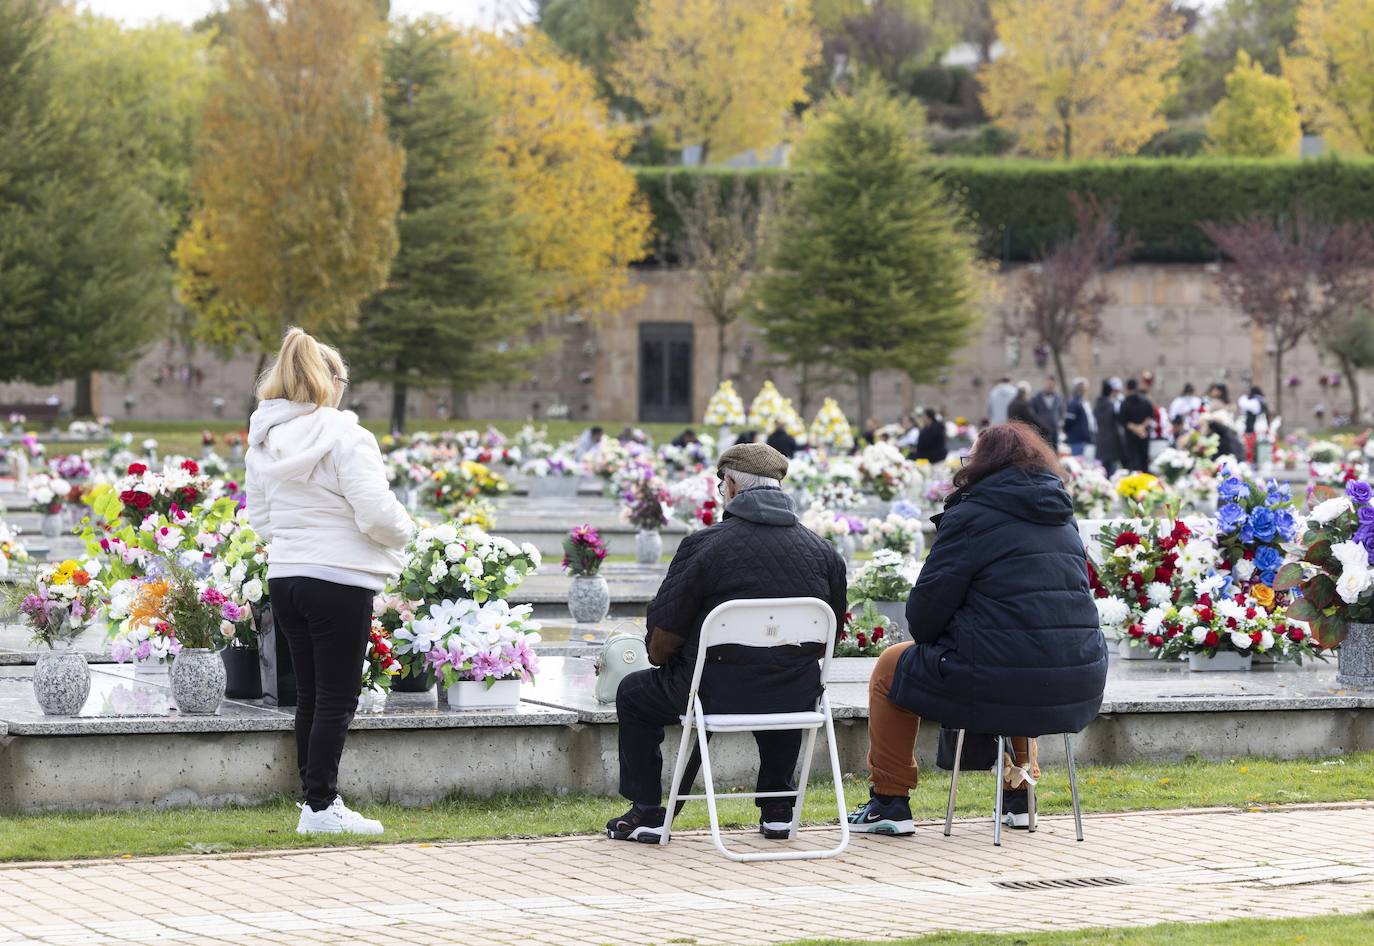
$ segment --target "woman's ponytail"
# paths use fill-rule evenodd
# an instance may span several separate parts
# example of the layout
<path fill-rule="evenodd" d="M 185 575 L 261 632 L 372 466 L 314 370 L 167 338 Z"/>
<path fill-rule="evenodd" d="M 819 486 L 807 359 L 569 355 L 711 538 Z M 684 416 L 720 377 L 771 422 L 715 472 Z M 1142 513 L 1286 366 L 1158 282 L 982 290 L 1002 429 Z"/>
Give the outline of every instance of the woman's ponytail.
<path fill-rule="evenodd" d="M 278 356 L 259 381 L 256 392 L 259 400 L 281 399 L 320 406 L 333 406 L 339 398 L 342 383 L 347 381 L 346 366 L 336 350 L 319 342 L 300 328 L 292 327 L 285 334 Z"/>

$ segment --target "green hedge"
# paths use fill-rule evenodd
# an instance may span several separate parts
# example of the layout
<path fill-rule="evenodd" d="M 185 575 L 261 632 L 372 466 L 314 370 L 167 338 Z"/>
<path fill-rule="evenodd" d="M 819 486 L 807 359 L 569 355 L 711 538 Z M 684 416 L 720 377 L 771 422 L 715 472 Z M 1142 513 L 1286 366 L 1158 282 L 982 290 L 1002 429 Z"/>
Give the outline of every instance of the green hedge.
<path fill-rule="evenodd" d="M 932 161 L 929 168 L 963 203 L 982 236 L 985 252 L 992 257 L 1014 261 L 1031 259 L 1038 246 L 1051 242 L 1068 229 L 1068 193 L 1090 193 L 1119 206 L 1118 224 L 1137 238 L 1135 260 L 1157 262 L 1204 262 L 1216 259 L 1216 250 L 1197 228 L 1197 221 L 1235 219 L 1258 213 L 1284 215 L 1299 207 L 1333 218 L 1374 220 L 1374 160 L 1305 160 L 1197 158 L 1177 159 L 1154 158 L 1059 163 L 1002 159 L 967 159 Z M 635 173 L 654 213 L 660 260 L 669 261 L 680 225 L 665 192 L 665 176 L 672 174 L 675 189 L 689 190 L 694 180 L 708 174 L 735 178 L 753 189 L 766 179 L 784 179 L 791 173 L 772 169 L 741 172 L 679 168 L 638 168 Z"/>

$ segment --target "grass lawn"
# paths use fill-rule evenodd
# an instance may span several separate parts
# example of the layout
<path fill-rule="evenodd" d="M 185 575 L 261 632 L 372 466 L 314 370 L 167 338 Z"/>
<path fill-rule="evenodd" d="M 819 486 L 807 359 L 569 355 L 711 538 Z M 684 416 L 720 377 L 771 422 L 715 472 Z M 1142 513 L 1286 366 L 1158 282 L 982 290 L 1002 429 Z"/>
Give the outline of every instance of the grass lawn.
<path fill-rule="evenodd" d="M 379 843 L 360 839 L 301 838 L 293 832 L 297 813 L 290 800 L 280 799 L 268 804 L 245 808 L 10 816 L 0 819 L 0 861 L 39 860 Z M 1371 798 L 1372 786 L 1367 774 L 1374 761 L 1374 751 L 1338 759 L 1294 761 L 1237 760 L 1224 763 L 1192 762 L 1119 766 L 1080 767 L 1080 785 L 1085 811 L 1108 812 L 1211 806 L 1246 808 L 1288 803 L 1346 801 Z M 386 805 L 365 806 L 366 813 L 381 819 L 388 830 L 379 842 L 461 840 L 599 833 L 609 818 L 622 812 L 626 803 L 616 798 L 522 794 L 479 798 L 455 797 L 423 810 Z M 932 769 L 912 798 L 917 818 L 942 819 L 949 775 Z M 988 773 L 964 773 L 958 814 L 972 817 L 990 812 L 993 777 Z M 1039 789 L 1041 813 L 1067 813 L 1070 799 L 1061 771 L 1049 769 Z M 812 824 L 834 819 L 833 791 L 821 784 L 808 796 L 805 817 Z M 734 825 L 754 824 L 757 816 L 751 804 L 741 799 L 721 802 L 722 820 Z M 706 826 L 705 805 L 689 804 L 679 824 L 686 829 Z M 847 780 L 844 791 L 852 808 L 867 793 L 866 782 Z"/>
<path fill-rule="evenodd" d="M 201 450 L 201 432 L 208 429 L 220 437 L 226 433 L 245 430 L 246 422 L 231 418 L 196 421 L 124 420 L 114 422 L 115 434 L 132 433 L 135 445 L 150 437 L 159 441 L 159 453 L 198 456 Z M 450 419 L 446 421 L 432 420 L 411 421 L 408 429 L 429 431 L 475 429 L 481 431 L 491 426 L 511 437 L 528 421 L 513 420 Z M 602 426 L 610 437 L 621 431 L 627 422 L 599 420 L 594 421 L 553 420 L 534 423 L 546 427 L 551 443 L 575 439 L 589 426 Z M 632 425 L 643 430 L 659 444 L 668 442 L 689 425 L 701 432 L 700 425 L 682 424 L 641 423 Z M 380 437 L 388 431 L 388 423 L 384 420 L 366 420 L 364 425 Z"/>
<path fill-rule="evenodd" d="M 942 933 L 906 939 L 880 941 L 886 946 L 1365 946 L 1374 941 L 1374 913 L 1275 920 L 1240 920 L 1203 924 L 1168 924 L 1131 928 L 1096 928 L 1066 931 L 988 934 Z M 786 946 L 877 946 L 877 941 L 808 940 Z M 1008 923 L 1014 925 L 1015 919 L 1009 916 Z"/>

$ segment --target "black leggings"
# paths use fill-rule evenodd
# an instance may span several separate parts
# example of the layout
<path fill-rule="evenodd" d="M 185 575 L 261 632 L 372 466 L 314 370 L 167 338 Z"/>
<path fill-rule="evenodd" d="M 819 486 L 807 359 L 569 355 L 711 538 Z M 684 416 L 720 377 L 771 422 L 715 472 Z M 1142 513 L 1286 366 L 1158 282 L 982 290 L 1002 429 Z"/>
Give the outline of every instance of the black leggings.
<path fill-rule="evenodd" d="M 337 795 L 338 770 L 348 727 L 356 712 L 373 607 L 374 591 L 307 577 L 270 578 L 269 586 L 274 622 L 287 640 L 298 684 L 295 729 L 298 766 L 306 803 L 317 812 L 329 806 Z"/>

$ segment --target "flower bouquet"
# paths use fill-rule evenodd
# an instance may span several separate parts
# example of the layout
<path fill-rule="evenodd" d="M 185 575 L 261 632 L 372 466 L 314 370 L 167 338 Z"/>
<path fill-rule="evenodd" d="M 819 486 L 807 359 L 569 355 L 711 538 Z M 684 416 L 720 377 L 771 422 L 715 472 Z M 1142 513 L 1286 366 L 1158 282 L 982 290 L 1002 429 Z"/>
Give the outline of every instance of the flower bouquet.
<path fill-rule="evenodd" d="M 713 394 L 708 403 L 703 421 L 705 425 L 713 427 L 727 427 L 743 425 L 746 421 L 742 399 L 737 393 L 731 381 L 725 379 Z"/>
<path fill-rule="evenodd" d="M 1298 561 L 1285 563 L 1277 570 L 1274 582 L 1275 592 L 1289 591 L 1299 595 L 1287 608 L 1288 619 L 1306 623 L 1321 646 L 1335 647 L 1347 638 L 1352 626 L 1374 624 L 1374 489 L 1364 480 L 1350 480 L 1339 494 L 1328 487 L 1314 488 L 1310 500 L 1315 504 L 1307 517 L 1307 528 L 1296 550 Z"/>
<path fill-rule="evenodd" d="M 610 602 L 609 586 L 599 572 L 607 553 L 606 545 L 594 526 L 583 524 L 572 528 L 563 541 L 564 556 L 561 565 L 572 577 L 568 601 L 570 613 L 578 623 L 598 623 L 609 613 Z"/>
<path fill-rule="evenodd" d="M 880 549 L 874 553 L 871 559 L 858 571 L 848 590 L 849 601 L 905 602 L 920 573 L 920 566 L 901 553 L 886 549 Z"/>
<path fill-rule="evenodd" d="M 436 625 L 426 632 L 437 637 L 438 642 L 426 657 L 426 664 L 440 680 L 450 706 L 455 709 L 483 709 L 518 706 L 520 683 L 534 680 L 539 665 L 532 647 L 539 642 L 539 624 L 529 619 L 531 607 L 525 604 L 512 608 L 504 601 L 497 600 L 478 605 L 470 601 L 444 602 L 432 608 L 426 620 Z"/>
<path fill-rule="evenodd" d="M 94 511 L 110 521 L 121 518 L 138 527 L 150 515 L 168 515 L 174 505 L 184 510 L 192 509 L 210 494 L 211 480 L 203 475 L 195 460 L 185 459 L 177 466 L 168 468 L 161 472 L 153 472 L 145 463 L 136 462 L 129 464 L 125 476 L 116 481 L 112 490 L 103 493 L 91 503 Z"/>
<path fill-rule="evenodd" d="M 637 465 L 631 468 L 633 475 L 622 475 L 618 480 L 621 490 L 621 519 L 642 531 L 658 531 L 668 524 L 672 516 L 671 497 L 666 483 L 655 474 L 651 466 Z"/>
<path fill-rule="evenodd" d="M 817 501 L 811 504 L 802 514 L 800 523 L 829 542 L 839 551 L 847 556 L 852 554 L 855 534 L 854 524 L 858 521 L 832 510 Z"/>
<path fill-rule="evenodd" d="M 1221 576 L 1215 576 L 1213 580 L 1199 583 L 1195 603 L 1170 610 L 1165 620 L 1167 634 L 1160 647 L 1164 658 L 1188 657 L 1191 670 L 1248 670 L 1253 655 L 1272 653 L 1281 634 L 1289 630 L 1276 616 L 1264 608 L 1247 600 L 1243 592 L 1232 595 L 1213 590 Z"/>
<path fill-rule="evenodd" d="M 809 436 L 810 443 L 818 449 L 822 448 L 839 453 L 847 453 L 853 449 L 854 440 L 850 423 L 835 399 L 827 397 L 818 411 L 810 427 Z"/>
<path fill-rule="evenodd" d="M 917 477 L 913 464 L 906 459 L 898 448 L 885 440 L 865 447 L 858 457 L 858 470 L 865 489 L 874 492 L 882 500 L 889 501 L 906 492 L 916 481 Z"/>
<path fill-rule="evenodd" d="M 27 490 L 28 498 L 44 516 L 53 516 L 61 513 L 71 491 L 71 485 L 65 480 L 55 475 L 42 472 L 37 472 L 30 475 Z"/>
<path fill-rule="evenodd" d="M 1278 570 L 1285 558 L 1285 544 L 1295 539 L 1297 528 L 1289 486 L 1272 480 L 1265 484 L 1246 480 L 1225 469 L 1217 488 L 1219 506 L 1216 517 L 1217 537 L 1221 555 L 1220 568 L 1229 572 L 1237 593 L 1244 593 L 1266 608 L 1285 604 L 1283 595 L 1276 597 L 1274 588 Z"/>
<path fill-rule="evenodd" d="M 101 564 L 94 562 L 65 561 L 43 566 L 6 589 L 7 605 L 23 615 L 30 628 L 32 642 L 51 648 L 68 645 L 99 616 L 104 587 L 98 579 Z"/>
<path fill-rule="evenodd" d="M 1159 453 L 1152 463 L 1155 473 L 1164 481 L 1170 485 L 1176 487 L 1186 479 L 1195 467 L 1197 460 L 1193 454 L 1177 448 L 1167 448 Z"/>
<path fill-rule="evenodd" d="M 1115 490 L 1103 467 L 1099 464 L 1072 457 L 1063 457 L 1060 462 L 1068 476 L 1067 488 L 1073 501 L 1075 516 L 1080 519 L 1104 519 L 1108 517 L 1117 499 Z"/>
<path fill-rule="evenodd" d="M 23 544 L 19 539 L 17 531 L 0 519 L 0 579 L 6 578 L 9 574 L 11 563 L 22 563 L 28 561 L 28 554 Z"/>
<path fill-rule="evenodd" d="M 1148 518 L 1169 514 L 1170 496 L 1163 482 L 1152 474 L 1140 472 L 1123 475 L 1116 481 L 1115 490 L 1116 494 L 1123 502 L 1128 516 L 1139 518 Z M 1178 511 L 1175 504 L 1173 512 Z"/>
<path fill-rule="evenodd" d="M 382 712 L 394 678 L 402 672 L 402 665 L 393 652 L 390 634 L 374 616 L 364 659 L 361 691 L 359 699 L 359 711 L 367 713 Z"/>
<path fill-rule="evenodd" d="M 48 466 L 53 475 L 59 479 L 74 483 L 84 482 L 92 477 L 93 471 L 89 462 L 84 456 L 77 454 L 66 454 L 49 458 Z"/>
<path fill-rule="evenodd" d="M 529 543 L 519 545 L 505 538 L 490 535 L 472 526 L 459 527 L 450 522 L 439 526 L 419 529 L 406 551 L 405 562 L 397 587 L 400 595 L 410 601 L 436 602 L 447 599 L 470 598 L 480 603 L 493 598 L 503 598 L 520 585 L 526 576 L 538 568 L 541 560 L 538 550 Z"/>
<path fill-rule="evenodd" d="M 892 511 L 885 519 L 871 519 L 867 521 L 863 537 L 865 547 L 891 550 L 910 558 L 918 558 L 924 548 L 924 536 L 919 519 L 908 517 Z"/>
<path fill-rule="evenodd" d="M 750 428 L 768 434 L 773 428 L 774 422 L 784 410 L 784 399 L 771 380 L 766 380 L 758 393 L 751 403 L 747 417 L 747 423 Z"/>
<path fill-rule="evenodd" d="M 686 523 L 689 529 L 694 530 L 712 525 L 719 520 L 721 499 L 715 473 L 708 471 L 676 482 L 669 487 L 669 504 L 678 518 Z"/>
<path fill-rule="evenodd" d="M 1180 600 L 1186 580 L 1211 569 L 1216 549 L 1206 540 L 1196 539 L 1185 522 L 1147 519 L 1105 526 L 1099 533 L 1100 562 L 1088 561 L 1089 581 L 1104 634 L 1125 644 L 1123 656 L 1156 656 L 1164 641 L 1164 612 Z"/>
<path fill-rule="evenodd" d="M 846 612 L 844 626 L 838 630 L 834 653 L 837 658 L 847 657 L 876 658 L 889 646 L 892 621 L 877 609 L 873 601 L 864 600 L 857 608 Z"/>

